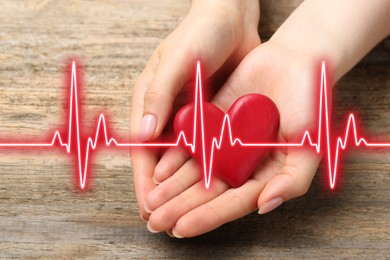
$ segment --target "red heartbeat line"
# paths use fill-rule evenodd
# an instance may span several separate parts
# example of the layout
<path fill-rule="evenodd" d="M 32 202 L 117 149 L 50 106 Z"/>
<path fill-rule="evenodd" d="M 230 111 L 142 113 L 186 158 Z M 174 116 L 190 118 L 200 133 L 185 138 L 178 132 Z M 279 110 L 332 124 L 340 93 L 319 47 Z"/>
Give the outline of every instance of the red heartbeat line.
<path fill-rule="evenodd" d="M 300 142 L 294 143 L 246 143 L 239 138 L 233 136 L 229 116 L 225 114 L 219 138 L 215 137 L 212 140 L 210 158 L 206 158 L 206 150 L 204 126 L 202 80 L 201 66 L 199 60 L 197 63 L 195 84 L 193 137 L 192 142 L 188 142 L 184 132 L 180 132 L 175 142 L 150 142 L 146 143 L 138 142 L 119 142 L 108 134 L 106 120 L 104 114 L 100 114 L 97 124 L 94 137 L 88 137 L 86 143 L 83 143 L 84 138 L 80 132 L 80 121 L 79 116 L 80 112 L 78 94 L 78 84 L 76 63 L 74 60 L 71 65 L 70 91 L 69 102 L 68 129 L 67 142 L 57 129 L 54 134 L 51 141 L 42 143 L 0 143 L 0 148 L 46 148 L 53 147 L 57 144 L 64 148 L 68 154 L 73 153 L 76 157 L 76 162 L 80 189 L 86 188 L 88 173 L 88 168 L 90 161 L 91 150 L 95 150 L 100 139 L 100 133 L 102 132 L 105 146 L 125 147 L 129 148 L 136 147 L 178 147 L 182 141 L 185 146 L 189 146 L 194 154 L 196 149 L 197 124 L 200 123 L 201 131 L 201 150 L 203 158 L 202 169 L 206 188 L 209 188 L 212 174 L 214 150 L 221 148 L 224 137 L 225 129 L 228 133 L 228 138 L 231 146 L 239 145 L 246 147 L 302 147 L 306 144 L 314 148 L 318 154 L 322 152 L 324 144 L 327 162 L 329 185 L 331 189 L 335 188 L 337 178 L 340 150 L 345 150 L 352 132 L 354 144 L 357 147 L 363 145 L 367 147 L 390 147 L 390 143 L 377 143 L 369 142 L 364 138 L 358 135 L 356 120 L 353 112 L 349 115 L 345 129 L 344 134 L 336 139 L 334 153 L 332 153 L 332 147 L 329 113 L 329 108 L 327 94 L 327 81 L 325 63 L 322 61 L 321 70 L 320 93 L 319 103 L 317 140 L 315 143 L 308 130 L 305 131 Z M 197 117 L 198 109 L 199 105 L 200 117 L 199 122 Z"/>

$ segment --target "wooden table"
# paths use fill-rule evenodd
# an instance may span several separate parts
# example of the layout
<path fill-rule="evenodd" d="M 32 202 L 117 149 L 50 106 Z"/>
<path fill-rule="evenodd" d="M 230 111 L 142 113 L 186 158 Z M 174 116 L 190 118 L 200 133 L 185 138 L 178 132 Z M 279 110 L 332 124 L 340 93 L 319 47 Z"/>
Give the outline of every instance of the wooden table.
<path fill-rule="evenodd" d="M 164 234 L 150 234 L 140 219 L 135 199 L 131 164 L 128 151 L 123 149 L 102 149 L 95 153 L 90 190 L 81 193 L 75 185 L 73 157 L 66 154 L 64 149 L 50 149 L 0 149 L 0 257 L 87 258 L 204 258 L 208 256 L 215 258 L 290 258 L 384 258 L 390 254 L 390 151 L 385 149 L 368 150 L 363 148 L 349 152 L 343 159 L 341 183 L 342 192 L 329 192 L 323 183 L 325 171 L 320 169 L 307 195 L 289 202 L 270 214 L 259 216 L 255 213 L 220 228 L 208 234 L 192 239 L 173 239 Z M 50 140 L 55 129 L 66 130 L 67 90 L 63 82 L 64 60 L 70 56 L 80 57 L 85 67 L 82 107 L 82 118 L 86 133 L 91 133 L 95 127 L 97 114 L 103 111 L 108 115 L 110 129 L 126 140 L 129 129 L 130 108 L 133 85 L 153 50 L 183 18 L 189 6 L 187 1 L 134 0 L 130 1 L 52 1 L 48 0 L 20 1 L 0 1 L 0 142 L 28 140 L 34 142 Z M 350 111 L 356 111 L 365 134 L 377 140 L 390 140 L 390 40 L 383 42 L 336 85 L 333 119 L 341 125 Z M 299 2 L 287 1 L 263 1 L 261 34 L 266 40 Z"/>

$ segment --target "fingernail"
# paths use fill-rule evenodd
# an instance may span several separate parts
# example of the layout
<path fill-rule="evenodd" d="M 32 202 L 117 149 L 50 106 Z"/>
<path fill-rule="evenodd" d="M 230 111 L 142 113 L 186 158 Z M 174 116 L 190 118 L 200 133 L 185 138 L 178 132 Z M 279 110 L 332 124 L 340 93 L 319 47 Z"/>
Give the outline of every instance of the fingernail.
<path fill-rule="evenodd" d="M 162 182 L 157 181 L 155 177 L 155 175 L 153 175 L 152 180 L 154 184 L 158 185 Z"/>
<path fill-rule="evenodd" d="M 154 211 L 150 210 L 150 209 L 147 204 L 148 203 L 145 203 L 144 208 L 147 213 L 151 213 Z"/>
<path fill-rule="evenodd" d="M 167 235 L 173 238 L 174 238 L 174 236 L 172 232 L 170 231 L 166 231 Z"/>
<path fill-rule="evenodd" d="M 184 237 L 180 235 L 176 232 L 175 227 L 173 230 L 172 228 L 172 233 L 174 237 L 178 238 L 182 238 Z"/>
<path fill-rule="evenodd" d="M 144 220 L 145 224 L 147 222 L 147 218 L 146 220 L 140 211 L 140 216 L 143 222 Z"/>
<path fill-rule="evenodd" d="M 151 227 L 148 221 L 147 225 L 147 229 L 152 233 L 159 233 L 159 231 L 157 231 L 152 228 Z"/>
<path fill-rule="evenodd" d="M 156 129 L 157 124 L 157 120 L 155 116 L 151 114 L 146 114 L 142 117 L 139 130 L 139 139 L 142 141 L 146 141 L 150 139 L 153 135 Z"/>
<path fill-rule="evenodd" d="M 283 203 L 283 198 L 279 197 L 272 199 L 263 204 L 260 208 L 258 212 L 258 214 L 265 214 L 273 210 L 279 206 Z"/>

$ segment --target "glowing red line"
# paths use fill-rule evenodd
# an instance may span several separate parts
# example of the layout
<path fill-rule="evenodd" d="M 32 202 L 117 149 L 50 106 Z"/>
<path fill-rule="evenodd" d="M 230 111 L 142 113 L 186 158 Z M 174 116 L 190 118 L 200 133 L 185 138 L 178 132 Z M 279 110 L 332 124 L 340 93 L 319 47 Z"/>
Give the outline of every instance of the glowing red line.
<path fill-rule="evenodd" d="M 76 63 L 72 61 L 70 92 L 69 116 L 68 127 L 68 141 L 64 142 L 59 131 L 55 132 L 50 142 L 42 143 L 0 143 L 0 148 L 18 148 L 23 147 L 27 148 L 48 147 L 54 147 L 57 140 L 61 147 L 65 148 L 68 154 L 72 151 L 71 149 L 72 139 L 76 137 L 76 146 L 78 175 L 80 188 L 83 189 L 86 187 L 90 155 L 90 151 L 96 149 L 100 131 L 102 128 L 104 141 L 107 147 L 113 145 L 117 147 L 175 147 L 180 145 L 180 142 L 189 147 L 194 154 L 196 151 L 197 124 L 200 123 L 201 133 L 201 148 L 203 162 L 202 165 L 205 184 L 208 189 L 210 185 L 213 165 L 214 151 L 221 148 L 225 130 L 228 131 L 229 142 L 231 146 L 239 145 L 246 147 L 302 147 L 307 143 L 319 153 L 323 152 L 322 145 L 322 138 L 326 138 L 325 139 L 326 148 L 325 148 L 327 163 L 329 183 L 331 189 L 335 188 L 338 170 L 340 151 L 346 149 L 351 131 L 353 135 L 354 144 L 357 148 L 363 144 L 367 147 L 390 147 L 390 143 L 379 143 L 369 142 L 364 138 L 358 135 L 355 117 L 352 113 L 349 115 L 344 134 L 344 136 L 337 137 L 336 142 L 334 161 L 332 159 L 331 136 L 329 113 L 329 108 L 327 96 L 327 83 L 325 63 L 322 61 L 321 70 L 320 97 L 319 103 L 318 122 L 317 142 L 313 141 L 309 131 L 305 131 L 300 142 L 294 143 L 246 143 L 237 137 L 233 137 L 229 116 L 225 115 L 222 125 L 219 138 L 213 137 L 210 149 L 210 157 L 206 159 L 206 151 L 203 108 L 202 75 L 200 62 L 197 62 L 195 85 L 193 137 L 192 143 L 188 142 L 184 132 L 180 132 L 175 142 L 159 143 L 120 143 L 114 138 L 108 136 L 106 119 L 104 115 L 100 114 L 94 138 L 88 137 L 85 149 L 85 155 L 82 154 L 79 115 L 77 76 Z M 72 127 L 75 123 L 76 131 L 75 137 L 72 133 Z M 198 108 L 200 115 L 200 122 L 198 122 Z M 325 125 L 323 125 L 323 117 L 325 117 Z M 325 129 L 325 137 L 321 134 Z M 85 158 L 84 163 L 82 163 L 82 158 Z"/>

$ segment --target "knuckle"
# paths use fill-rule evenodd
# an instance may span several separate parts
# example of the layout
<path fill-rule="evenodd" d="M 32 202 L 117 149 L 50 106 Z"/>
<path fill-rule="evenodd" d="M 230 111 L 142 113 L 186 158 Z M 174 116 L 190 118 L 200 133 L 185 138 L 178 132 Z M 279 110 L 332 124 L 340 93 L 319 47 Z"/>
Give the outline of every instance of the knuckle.
<path fill-rule="evenodd" d="M 144 102 L 145 104 L 150 103 L 152 103 L 160 99 L 161 98 L 161 94 L 157 89 L 153 88 L 149 88 L 145 93 L 144 98 Z"/>
<path fill-rule="evenodd" d="M 174 99 L 173 95 L 172 95 L 167 91 L 168 92 L 164 92 L 160 89 L 156 89 L 158 88 L 151 87 L 145 92 L 144 99 L 144 105 L 148 106 L 149 105 L 155 104 L 164 105 L 168 105 L 173 103 Z"/>
<path fill-rule="evenodd" d="M 241 196 L 239 196 L 235 190 L 229 189 L 226 193 L 227 197 L 229 197 L 229 200 L 231 204 L 236 206 L 236 210 L 241 214 L 245 214 L 246 210 L 246 204 L 244 200 Z"/>
<path fill-rule="evenodd" d="M 309 185 L 306 185 L 306 183 L 299 183 L 296 188 L 296 193 L 297 197 L 298 197 L 302 196 L 306 194 L 309 188 Z"/>
<path fill-rule="evenodd" d="M 303 176 L 299 176 L 297 173 L 298 169 L 295 167 L 289 166 L 291 167 L 287 167 L 284 169 L 284 173 L 290 178 L 286 179 L 286 180 L 289 184 L 286 185 L 292 190 L 292 193 L 293 197 L 298 197 L 302 196 L 306 194 L 310 186 L 310 181 L 308 182 Z"/>

